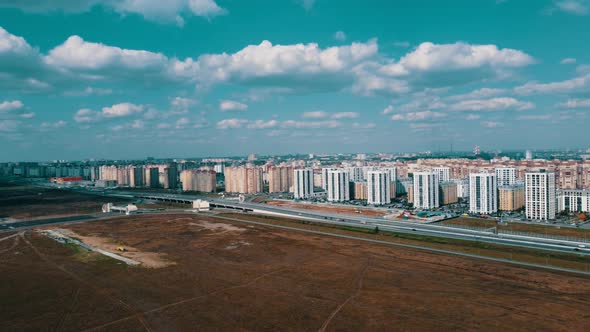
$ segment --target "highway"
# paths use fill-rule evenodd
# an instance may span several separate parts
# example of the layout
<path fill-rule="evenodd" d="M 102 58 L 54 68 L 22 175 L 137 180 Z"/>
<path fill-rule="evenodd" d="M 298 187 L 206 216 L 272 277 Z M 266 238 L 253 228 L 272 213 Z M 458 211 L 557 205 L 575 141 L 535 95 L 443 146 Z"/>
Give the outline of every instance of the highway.
<path fill-rule="evenodd" d="M 576 253 L 582 255 L 590 255 L 590 244 L 586 242 L 509 234 L 497 234 L 490 230 L 475 230 L 445 226 L 411 222 L 403 220 L 392 220 L 376 217 L 368 217 L 360 215 L 347 215 L 307 210 L 303 210 L 269 205 L 261 203 L 240 202 L 236 199 L 225 199 L 197 196 L 174 194 L 162 194 L 151 192 L 129 191 L 112 191 L 78 190 L 83 193 L 117 197 L 127 197 L 140 200 L 140 196 L 150 196 L 168 199 L 188 200 L 201 199 L 209 201 L 212 206 L 222 206 L 242 210 L 247 210 L 259 214 L 274 215 L 278 217 L 285 217 L 322 223 L 335 224 L 371 229 L 377 227 L 381 230 L 395 232 L 482 242 L 569 253 Z"/>
<path fill-rule="evenodd" d="M 475 241 L 553 251 L 570 253 L 574 252 L 583 255 L 590 255 L 590 243 L 579 241 L 571 241 L 563 239 L 557 239 L 509 234 L 497 234 L 489 230 L 475 230 L 445 226 L 412 222 L 404 220 L 392 220 L 376 217 L 355 216 L 316 211 L 295 209 L 286 207 L 274 206 L 261 203 L 240 202 L 236 199 L 224 199 L 198 196 L 174 194 L 161 194 L 150 192 L 126 191 L 105 191 L 99 193 L 106 196 L 111 195 L 117 197 L 123 196 L 138 199 L 142 196 L 152 196 L 173 199 L 186 200 L 203 199 L 209 201 L 213 205 L 222 205 L 244 210 L 251 210 L 256 213 L 280 216 L 316 222 L 334 224 L 373 229 L 377 227 L 381 230 L 464 240 Z M 93 193 L 87 190 L 83 193 Z"/>

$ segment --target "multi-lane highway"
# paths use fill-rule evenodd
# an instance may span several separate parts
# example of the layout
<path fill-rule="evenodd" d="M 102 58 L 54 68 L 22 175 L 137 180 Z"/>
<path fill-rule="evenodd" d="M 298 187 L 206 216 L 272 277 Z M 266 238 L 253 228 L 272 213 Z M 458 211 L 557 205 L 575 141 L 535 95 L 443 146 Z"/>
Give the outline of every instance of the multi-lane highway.
<path fill-rule="evenodd" d="M 156 196 L 175 199 L 206 199 L 214 206 L 232 207 L 237 209 L 250 210 L 254 213 L 268 214 L 325 223 L 336 224 L 373 229 L 377 226 L 380 230 L 465 240 L 486 242 L 507 245 L 571 253 L 575 252 L 584 255 L 590 255 L 590 244 L 583 241 L 578 241 L 511 234 L 498 234 L 490 230 L 475 230 L 429 224 L 411 222 L 403 220 L 392 220 L 384 218 L 336 214 L 325 212 L 295 209 L 286 207 L 274 206 L 260 203 L 240 202 L 235 199 L 206 198 L 197 196 L 170 194 L 160 194 L 137 192 L 110 192 L 106 191 L 104 195 L 124 195 L 137 198 L 141 196 Z"/>

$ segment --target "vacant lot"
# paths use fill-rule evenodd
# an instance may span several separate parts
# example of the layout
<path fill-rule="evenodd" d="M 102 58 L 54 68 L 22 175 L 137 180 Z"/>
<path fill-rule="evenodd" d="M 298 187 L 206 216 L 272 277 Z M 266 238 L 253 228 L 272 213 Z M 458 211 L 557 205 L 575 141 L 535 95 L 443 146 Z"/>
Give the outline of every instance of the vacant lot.
<path fill-rule="evenodd" d="M 57 243 L 32 230 L 2 241 L 6 235 L 0 235 L 0 330 L 64 330 L 68 331 L 103 330 L 119 331 L 226 330 L 302 331 L 369 330 L 503 330 L 517 331 L 561 330 L 578 331 L 589 330 L 590 280 L 584 277 L 395 247 L 332 237 L 226 221 L 205 216 L 184 215 L 122 217 L 108 221 L 62 226 L 82 236 L 131 247 L 135 250 L 163 255 L 174 264 L 159 268 L 133 267 L 78 248 Z"/>
<path fill-rule="evenodd" d="M 100 212 L 103 204 L 110 202 L 124 202 L 124 200 L 116 198 L 77 193 L 63 190 L 58 190 L 23 186 L 9 185 L 4 182 L 4 186 L 0 185 L 0 218 L 7 217 L 18 219 L 64 216 Z"/>
<path fill-rule="evenodd" d="M 497 225 L 498 229 L 521 232 L 525 232 L 573 237 L 590 238 L 590 229 L 584 229 L 568 227 L 558 227 L 552 226 L 518 223 L 509 223 L 506 225 Z M 458 225 L 487 228 L 496 226 L 496 221 L 487 219 L 458 217 L 458 218 L 449 219 L 442 222 L 442 224 L 453 225 Z"/>
<path fill-rule="evenodd" d="M 387 214 L 387 212 L 383 210 L 374 209 L 361 207 L 350 207 L 334 205 L 320 204 L 298 203 L 286 201 L 272 200 L 265 203 L 271 205 L 279 206 L 296 209 L 309 210 L 333 213 L 338 214 L 356 215 L 373 216 L 383 216 Z"/>

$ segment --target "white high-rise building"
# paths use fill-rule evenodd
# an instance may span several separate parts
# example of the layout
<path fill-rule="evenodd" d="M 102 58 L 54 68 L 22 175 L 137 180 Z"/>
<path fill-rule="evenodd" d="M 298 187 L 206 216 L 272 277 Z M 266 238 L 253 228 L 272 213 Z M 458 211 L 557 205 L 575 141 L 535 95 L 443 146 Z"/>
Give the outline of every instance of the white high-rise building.
<path fill-rule="evenodd" d="M 369 171 L 367 174 L 367 200 L 368 204 L 376 205 L 380 205 L 389 204 L 391 201 L 391 181 L 390 172 L 386 170 L 378 170 L 374 171 Z"/>
<path fill-rule="evenodd" d="M 332 170 L 337 170 L 337 168 L 323 168 L 321 169 L 322 185 L 322 189 L 326 190 L 327 192 L 328 188 L 328 172 Z"/>
<path fill-rule="evenodd" d="M 328 201 L 333 202 L 340 202 L 349 200 L 349 173 L 342 169 L 333 169 L 328 171 L 327 197 Z"/>
<path fill-rule="evenodd" d="M 395 198 L 396 196 L 397 190 L 396 185 L 397 187 L 397 177 L 398 179 L 397 172 L 397 167 L 386 167 L 382 169 L 386 171 L 389 173 L 390 183 L 390 199 Z"/>
<path fill-rule="evenodd" d="M 439 178 L 439 182 L 446 182 L 450 181 L 450 168 L 448 167 L 444 167 L 440 166 L 442 167 L 434 167 L 433 166 L 432 171 L 437 173 Z"/>
<path fill-rule="evenodd" d="M 498 187 L 509 186 L 513 186 L 516 182 L 516 168 L 510 167 L 501 167 L 495 169 L 496 179 L 497 177 L 497 183 Z"/>
<path fill-rule="evenodd" d="M 590 189 L 562 189 L 557 191 L 558 203 L 558 211 L 575 212 L 590 212 Z"/>
<path fill-rule="evenodd" d="M 542 170 L 538 172 L 530 172 L 525 174 L 525 201 L 526 215 L 527 219 L 538 220 L 543 220 L 545 221 L 555 219 L 556 213 L 556 189 L 555 174 L 551 172 L 546 172 Z"/>
<path fill-rule="evenodd" d="M 470 206 L 469 210 L 471 213 L 490 214 L 498 211 L 498 192 L 496 175 L 489 173 L 472 173 L 469 177 L 469 181 L 470 191 L 469 195 L 470 201 Z"/>
<path fill-rule="evenodd" d="M 414 207 L 420 209 L 430 209 L 439 207 L 439 198 L 438 175 L 436 172 L 428 171 L 426 172 L 415 172 L 414 174 L 413 185 Z"/>
<path fill-rule="evenodd" d="M 294 169 L 294 181 L 293 185 L 294 189 L 294 199 L 306 199 L 311 197 L 313 193 L 313 170 L 309 168 L 304 169 Z"/>

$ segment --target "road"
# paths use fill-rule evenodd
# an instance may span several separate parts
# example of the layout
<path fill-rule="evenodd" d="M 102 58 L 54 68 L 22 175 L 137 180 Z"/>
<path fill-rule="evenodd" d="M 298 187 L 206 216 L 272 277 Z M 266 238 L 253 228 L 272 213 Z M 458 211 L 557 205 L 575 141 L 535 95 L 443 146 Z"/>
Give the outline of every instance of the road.
<path fill-rule="evenodd" d="M 118 197 L 124 196 L 126 197 L 140 199 L 140 196 L 151 196 L 169 199 L 189 200 L 198 199 L 205 199 L 213 205 L 221 205 L 243 210 L 251 210 L 255 213 L 279 216 L 322 223 L 334 224 L 373 229 L 377 226 L 380 230 L 463 240 L 485 242 L 489 243 L 568 253 L 576 253 L 582 255 L 590 255 L 590 243 L 579 241 L 560 240 L 533 236 L 499 234 L 486 230 L 473 230 L 439 225 L 425 224 L 399 220 L 391 220 L 377 217 L 353 216 L 316 211 L 295 209 L 284 207 L 267 205 L 262 203 L 240 202 L 236 199 L 223 199 L 198 196 L 174 194 L 160 194 L 152 192 L 130 191 L 111 191 L 83 190 L 79 189 L 81 193 Z"/>

